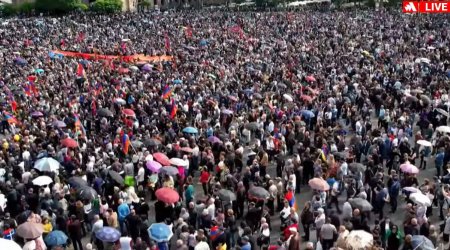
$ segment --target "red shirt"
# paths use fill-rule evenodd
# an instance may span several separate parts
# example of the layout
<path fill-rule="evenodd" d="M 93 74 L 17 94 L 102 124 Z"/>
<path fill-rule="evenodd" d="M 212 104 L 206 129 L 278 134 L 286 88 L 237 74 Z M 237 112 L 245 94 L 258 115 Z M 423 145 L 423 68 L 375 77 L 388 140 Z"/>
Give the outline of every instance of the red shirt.
<path fill-rule="evenodd" d="M 200 178 L 200 182 L 203 183 L 207 183 L 209 179 L 210 175 L 207 171 L 202 171 Z"/>

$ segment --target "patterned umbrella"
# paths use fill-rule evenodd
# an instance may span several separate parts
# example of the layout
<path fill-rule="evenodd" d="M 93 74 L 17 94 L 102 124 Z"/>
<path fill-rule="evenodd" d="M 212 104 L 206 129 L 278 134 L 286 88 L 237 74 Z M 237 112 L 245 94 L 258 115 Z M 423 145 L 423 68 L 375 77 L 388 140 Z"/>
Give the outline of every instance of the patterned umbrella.
<path fill-rule="evenodd" d="M 117 229 L 110 227 L 103 227 L 103 228 L 96 232 L 95 234 L 96 238 L 102 241 L 109 242 L 115 242 L 120 239 L 121 235 L 120 231 L 117 230 Z"/>
<path fill-rule="evenodd" d="M 45 237 L 45 241 L 46 245 L 51 246 L 57 246 L 64 245 L 66 244 L 68 239 L 67 235 L 63 232 L 58 230 L 55 230 L 51 232 Z"/>
<path fill-rule="evenodd" d="M 151 239 L 155 240 L 157 242 L 169 242 L 173 235 L 172 231 L 169 226 L 163 223 L 153 223 L 148 229 L 148 233 Z"/>

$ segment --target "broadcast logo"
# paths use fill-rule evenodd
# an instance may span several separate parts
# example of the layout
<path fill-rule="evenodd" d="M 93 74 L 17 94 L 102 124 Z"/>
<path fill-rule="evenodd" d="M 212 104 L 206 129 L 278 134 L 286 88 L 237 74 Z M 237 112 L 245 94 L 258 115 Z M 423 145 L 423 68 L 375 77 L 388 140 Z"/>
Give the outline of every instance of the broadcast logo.
<path fill-rule="evenodd" d="M 413 14 L 416 13 L 450 13 L 449 9 L 450 1 L 403 1 L 403 5 L 402 10 L 405 13 Z"/>

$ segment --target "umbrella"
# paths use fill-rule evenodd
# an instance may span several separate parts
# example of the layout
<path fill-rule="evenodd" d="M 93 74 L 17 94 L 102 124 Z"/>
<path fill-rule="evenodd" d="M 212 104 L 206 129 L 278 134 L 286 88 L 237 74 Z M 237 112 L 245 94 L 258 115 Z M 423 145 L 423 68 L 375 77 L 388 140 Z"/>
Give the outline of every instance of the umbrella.
<path fill-rule="evenodd" d="M 179 173 L 178 169 L 172 166 L 165 166 L 167 167 L 163 167 L 160 169 L 160 173 L 163 175 L 175 176 L 176 175 Z"/>
<path fill-rule="evenodd" d="M 67 235 L 63 232 L 58 230 L 55 230 L 51 232 L 45 237 L 45 241 L 46 245 L 51 246 L 57 246 L 64 245 L 66 244 L 68 239 Z"/>
<path fill-rule="evenodd" d="M 419 140 L 418 139 L 417 144 L 427 147 L 432 147 L 432 143 L 428 141 L 424 140 Z"/>
<path fill-rule="evenodd" d="M 37 186 L 44 186 L 48 185 L 54 181 L 49 177 L 47 176 L 40 176 L 36 178 L 32 181 L 32 183 Z"/>
<path fill-rule="evenodd" d="M 101 117 L 113 117 L 113 115 L 112 111 L 109 111 L 111 110 L 104 108 L 100 108 L 102 109 L 97 110 L 97 115 Z"/>
<path fill-rule="evenodd" d="M 77 189 L 88 185 L 87 181 L 86 181 L 80 177 L 71 177 L 70 179 L 69 177 L 68 183 L 71 188 L 73 188 Z"/>
<path fill-rule="evenodd" d="M 131 109 L 123 109 L 122 112 L 124 115 L 129 116 L 135 116 L 135 112 Z"/>
<path fill-rule="evenodd" d="M 415 203 L 419 205 L 425 206 L 427 207 L 432 205 L 431 201 L 429 197 L 420 192 L 418 192 L 410 194 L 409 199 Z"/>
<path fill-rule="evenodd" d="M 330 188 L 329 184 L 324 180 L 320 178 L 314 178 L 310 180 L 309 181 L 308 183 L 311 188 L 316 190 L 325 191 L 329 190 Z"/>
<path fill-rule="evenodd" d="M 256 93 L 252 96 L 254 96 L 254 98 L 259 99 L 263 99 L 262 95 L 260 93 Z"/>
<path fill-rule="evenodd" d="M 218 137 L 214 136 L 209 136 L 207 140 L 211 143 L 221 143 L 221 141 Z"/>
<path fill-rule="evenodd" d="M 436 130 L 436 131 L 444 133 L 450 133 L 450 127 L 448 126 L 439 126 Z"/>
<path fill-rule="evenodd" d="M 120 231 L 112 227 L 103 227 L 95 233 L 96 238 L 102 241 L 107 242 L 113 243 L 120 239 L 121 235 Z"/>
<path fill-rule="evenodd" d="M 124 178 L 118 173 L 116 171 L 110 170 L 108 173 L 111 178 L 119 184 L 123 184 L 124 182 Z"/>
<path fill-rule="evenodd" d="M 187 127 L 183 129 L 184 134 L 185 133 L 192 134 L 197 134 L 198 132 L 198 130 L 196 128 L 192 127 Z"/>
<path fill-rule="evenodd" d="M 180 198 L 178 192 L 173 189 L 165 187 L 158 189 L 155 193 L 156 196 L 158 200 L 166 203 L 171 204 L 178 202 Z"/>
<path fill-rule="evenodd" d="M 283 94 L 283 98 L 288 101 L 291 102 L 293 101 L 292 95 L 291 97 L 289 94 Z"/>
<path fill-rule="evenodd" d="M 248 123 L 245 125 L 245 129 L 246 128 L 250 130 L 257 130 L 259 126 L 258 127 L 258 123 L 254 122 L 250 122 L 252 123 Z"/>
<path fill-rule="evenodd" d="M 171 164 L 169 159 L 165 154 L 161 153 L 154 153 L 153 155 L 154 159 L 160 163 L 164 166 L 170 166 Z"/>
<path fill-rule="evenodd" d="M 186 153 L 192 153 L 193 151 L 193 149 L 189 147 L 182 147 L 180 150 Z"/>
<path fill-rule="evenodd" d="M 144 143 L 138 140 L 133 140 L 132 142 L 131 140 L 131 145 L 135 148 L 141 148 Z"/>
<path fill-rule="evenodd" d="M 163 223 L 153 223 L 148 229 L 148 233 L 151 239 L 152 239 L 157 242 L 169 242 L 173 235 L 173 233 L 170 227 L 167 225 Z"/>
<path fill-rule="evenodd" d="M 147 139 L 144 141 L 144 145 L 146 145 L 148 147 L 154 147 L 162 144 L 161 143 L 159 140 L 151 138 L 152 139 Z"/>
<path fill-rule="evenodd" d="M 180 166 L 184 167 L 188 166 L 188 162 L 182 159 L 178 158 L 171 158 L 170 161 L 171 165 L 176 166 Z"/>
<path fill-rule="evenodd" d="M 51 124 L 55 127 L 60 128 L 65 128 L 67 125 L 66 126 L 65 122 L 57 120 L 58 121 L 55 121 Z"/>
<path fill-rule="evenodd" d="M 262 187 L 256 186 L 251 188 L 250 188 L 248 192 L 249 198 L 253 199 L 264 200 L 268 199 L 270 195 L 268 191 Z"/>
<path fill-rule="evenodd" d="M 316 117 L 315 116 L 315 115 L 312 111 L 308 110 L 302 110 L 301 113 L 301 115 L 308 119 Z"/>
<path fill-rule="evenodd" d="M 16 233 L 21 237 L 25 239 L 34 239 L 41 236 L 43 232 L 43 225 L 39 223 L 29 222 L 24 222 L 26 223 L 20 224 L 17 228 Z"/>
<path fill-rule="evenodd" d="M 77 148 L 78 146 L 78 142 L 71 138 L 66 138 L 60 141 L 62 146 L 69 148 Z"/>
<path fill-rule="evenodd" d="M 415 174 L 419 173 L 419 169 L 415 166 L 409 163 L 405 163 L 401 165 L 400 164 L 400 168 L 404 173 Z"/>
<path fill-rule="evenodd" d="M 236 197 L 235 193 L 229 190 L 225 189 L 221 189 L 220 191 L 219 189 L 218 195 L 220 200 L 228 202 L 237 200 L 236 199 Z"/>
<path fill-rule="evenodd" d="M 36 112 L 32 112 L 31 115 L 33 117 L 43 117 L 44 116 L 42 112 L 38 111 L 34 111 Z"/>
<path fill-rule="evenodd" d="M 449 113 L 446 111 L 440 108 L 436 108 L 435 110 L 441 114 L 445 116 L 449 117 Z"/>
<path fill-rule="evenodd" d="M 286 84 L 283 83 L 279 83 L 278 85 L 277 83 L 277 87 L 283 88 L 283 89 L 287 88 Z"/>
<path fill-rule="evenodd" d="M 370 202 L 364 199 L 360 198 L 352 198 L 354 199 L 350 199 L 349 202 L 353 209 L 357 208 L 361 211 L 364 212 L 368 212 L 372 210 L 373 208 L 373 207 Z"/>
<path fill-rule="evenodd" d="M 124 99 L 120 98 L 116 98 L 114 101 L 114 103 L 121 105 L 127 104 L 126 103 L 126 101 Z"/>
<path fill-rule="evenodd" d="M 3 238 L 0 238 L 0 249 L 17 250 L 22 250 L 22 246 L 21 248 L 16 242 L 12 240 L 8 240 Z"/>
<path fill-rule="evenodd" d="M 233 111 L 228 109 L 224 109 L 222 112 L 222 114 L 226 115 L 230 115 L 233 114 Z"/>
<path fill-rule="evenodd" d="M 370 249 L 370 245 L 371 247 L 373 243 L 373 235 L 365 231 L 361 230 L 354 230 L 349 233 L 345 239 L 345 245 L 344 249 L 355 250 L 361 250 Z"/>
<path fill-rule="evenodd" d="M 159 162 L 153 161 L 148 161 L 146 164 L 147 169 L 153 172 L 154 172 L 158 173 L 159 171 L 162 167 L 162 166 Z"/>
<path fill-rule="evenodd" d="M 151 71 L 153 67 L 153 66 L 149 64 L 145 64 L 142 68 L 143 71 Z"/>
<path fill-rule="evenodd" d="M 44 157 L 35 162 L 34 167 L 36 169 L 42 172 L 44 171 L 53 172 L 59 169 L 60 163 L 54 159 L 53 158 L 45 157 Z"/>
<path fill-rule="evenodd" d="M 420 192 L 420 190 L 414 187 L 404 187 L 403 190 L 411 193 L 415 193 Z"/>
<path fill-rule="evenodd" d="M 316 81 L 315 77 L 311 75 L 310 76 L 306 76 L 305 79 L 307 82 L 312 82 Z"/>
<path fill-rule="evenodd" d="M 364 164 L 353 162 L 355 163 L 350 163 L 349 165 L 349 169 L 353 172 L 364 172 L 366 170 L 366 166 Z"/>
<path fill-rule="evenodd" d="M 194 246 L 194 250 L 210 250 L 210 248 L 207 242 L 202 241 L 198 243 L 197 243 L 195 247 Z"/>
<path fill-rule="evenodd" d="M 95 199 L 98 195 L 96 191 L 92 188 L 88 186 L 83 186 L 79 188 L 78 187 L 77 193 L 77 197 L 84 200 L 91 200 Z"/>
<path fill-rule="evenodd" d="M 133 71 L 137 71 L 140 69 L 136 66 L 132 66 L 129 68 Z"/>
<path fill-rule="evenodd" d="M 422 235 L 415 235 L 413 236 L 412 237 L 412 241 L 411 241 L 413 249 L 416 250 L 435 250 L 435 246 L 434 245 L 430 239 Z"/>

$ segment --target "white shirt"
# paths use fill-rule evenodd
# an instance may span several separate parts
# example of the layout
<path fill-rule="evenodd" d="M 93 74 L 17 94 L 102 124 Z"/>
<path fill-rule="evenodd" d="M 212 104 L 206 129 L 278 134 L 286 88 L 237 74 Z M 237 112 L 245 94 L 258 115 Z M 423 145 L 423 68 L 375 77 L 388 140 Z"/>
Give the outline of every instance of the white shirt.
<path fill-rule="evenodd" d="M 119 249 L 124 250 L 131 250 L 131 242 L 133 240 L 129 237 L 122 237 L 119 239 L 121 248 Z"/>
<path fill-rule="evenodd" d="M 341 170 L 343 175 L 346 176 L 348 175 L 348 166 L 347 162 L 343 162 L 340 167 L 340 171 Z"/>
<path fill-rule="evenodd" d="M 137 178 L 136 177 L 137 181 L 138 182 L 143 182 L 145 177 L 145 169 L 141 166 L 138 171 Z"/>

